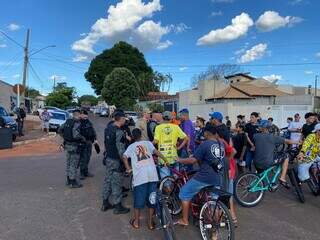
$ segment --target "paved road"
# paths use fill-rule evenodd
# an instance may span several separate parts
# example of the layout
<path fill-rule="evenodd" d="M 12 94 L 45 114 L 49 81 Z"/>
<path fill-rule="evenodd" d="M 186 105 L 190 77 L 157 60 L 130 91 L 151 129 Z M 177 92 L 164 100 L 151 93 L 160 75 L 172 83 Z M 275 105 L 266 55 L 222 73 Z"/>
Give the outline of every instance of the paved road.
<path fill-rule="evenodd" d="M 94 155 L 90 167 L 95 177 L 84 182 L 84 188 L 73 190 L 64 187 L 64 155 L 59 153 L 53 156 L 4 159 L 0 160 L 0 240 L 100 240 L 107 239 L 124 240 L 128 239 L 133 240 L 158 240 L 162 239 L 161 232 L 149 231 L 144 227 L 139 231 L 131 229 L 128 224 L 130 215 L 116 216 L 109 212 L 103 213 L 99 210 L 101 202 L 100 198 L 104 172 L 101 162 L 101 156 Z M 306 204 L 299 204 L 292 193 L 286 190 L 281 190 L 272 194 L 268 194 L 260 205 L 252 209 L 238 208 L 240 225 L 236 232 L 236 239 L 256 240 L 260 239 L 269 240 L 315 240 L 320 239 L 320 198 L 315 198 L 306 192 Z M 198 229 L 192 226 L 188 228 L 177 228 L 178 239 L 200 239 Z M 94 122 L 101 139 L 106 120 L 102 118 L 95 118 Z M 131 205 L 131 197 L 125 200 L 126 205 Z"/>

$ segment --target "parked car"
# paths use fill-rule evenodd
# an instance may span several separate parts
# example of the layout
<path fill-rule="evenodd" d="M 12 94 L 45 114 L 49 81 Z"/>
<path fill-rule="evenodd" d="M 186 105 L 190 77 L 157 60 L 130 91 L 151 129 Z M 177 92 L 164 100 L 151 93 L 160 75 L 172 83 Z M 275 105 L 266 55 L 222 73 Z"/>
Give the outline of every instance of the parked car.
<path fill-rule="evenodd" d="M 125 114 L 127 118 L 132 119 L 136 124 L 138 120 L 138 116 L 137 112 L 129 111 L 125 111 Z"/>
<path fill-rule="evenodd" d="M 99 112 L 100 117 L 108 117 L 109 115 L 109 109 L 107 108 L 101 108 L 100 113 Z"/>
<path fill-rule="evenodd" d="M 100 107 L 98 107 L 94 108 L 94 112 L 93 110 L 94 115 L 99 115 L 101 111 Z"/>
<path fill-rule="evenodd" d="M 46 107 L 40 108 L 36 111 L 36 115 L 40 116 L 44 110 L 44 108 L 47 108 L 49 112 L 50 110 L 53 111 L 63 111 L 63 110 L 56 107 L 48 106 L 44 106 Z"/>
<path fill-rule="evenodd" d="M 17 124 L 13 117 L 13 113 L 12 115 L 8 114 L 8 113 L 4 108 L 0 106 L 0 115 L 5 121 L 6 126 L 12 129 L 13 136 L 13 140 L 14 142 L 18 134 L 18 129 Z"/>
<path fill-rule="evenodd" d="M 49 121 L 49 130 L 56 131 L 60 128 L 62 124 L 64 124 L 69 117 L 68 113 L 63 111 L 50 111 L 51 115 L 51 119 Z"/>

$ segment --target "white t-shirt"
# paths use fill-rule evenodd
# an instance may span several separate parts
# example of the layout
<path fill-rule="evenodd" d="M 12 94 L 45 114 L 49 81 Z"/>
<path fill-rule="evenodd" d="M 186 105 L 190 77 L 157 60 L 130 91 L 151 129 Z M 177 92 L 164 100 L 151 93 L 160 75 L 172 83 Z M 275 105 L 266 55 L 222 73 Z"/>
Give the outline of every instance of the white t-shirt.
<path fill-rule="evenodd" d="M 303 125 L 303 123 L 299 121 L 300 122 L 296 122 L 294 121 L 290 123 L 288 127 L 288 130 L 293 129 L 302 129 Z M 290 139 L 293 141 L 299 141 L 301 137 L 301 133 L 299 132 L 290 132 Z"/>
<path fill-rule="evenodd" d="M 154 145 L 149 141 L 140 141 L 132 144 L 128 147 L 124 154 L 126 157 L 131 158 L 131 162 L 133 174 L 133 186 L 138 186 L 150 182 L 156 182 L 159 180 L 155 164 L 152 155 L 155 149 Z"/>

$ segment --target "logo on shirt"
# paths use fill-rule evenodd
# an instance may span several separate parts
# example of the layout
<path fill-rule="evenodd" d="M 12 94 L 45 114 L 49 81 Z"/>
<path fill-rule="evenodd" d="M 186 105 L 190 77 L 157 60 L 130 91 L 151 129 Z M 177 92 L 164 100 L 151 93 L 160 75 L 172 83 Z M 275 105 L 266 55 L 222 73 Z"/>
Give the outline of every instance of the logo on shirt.
<path fill-rule="evenodd" d="M 139 145 L 136 148 L 136 152 L 138 162 L 139 161 L 145 160 L 150 158 L 150 157 L 145 146 L 141 145 Z"/>
<path fill-rule="evenodd" d="M 165 127 L 163 130 L 163 134 L 164 132 L 167 136 L 168 135 L 172 132 L 172 128 L 170 127 Z"/>
<path fill-rule="evenodd" d="M 218 145 L 215 145 L 215 144 L 211 146 L 211 153 L 215 158 L 220 159 L 224 158 L 225 157 L 225 153 L 224 148 Z"/>

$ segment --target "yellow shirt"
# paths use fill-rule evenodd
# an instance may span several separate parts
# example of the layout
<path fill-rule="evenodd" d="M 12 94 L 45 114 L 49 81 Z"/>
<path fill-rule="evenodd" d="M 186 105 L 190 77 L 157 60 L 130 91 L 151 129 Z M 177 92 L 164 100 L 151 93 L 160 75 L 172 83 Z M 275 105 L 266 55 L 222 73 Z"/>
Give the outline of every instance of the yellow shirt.
<path fill-rule="evenodd" d="M 180 127 L 171 123 L 162 123 L 156 127 L 154 139 L 157 141 L 158 145 L 158 150 L 165 156 L 168 161 L 169 165 L 170 164 L 174 163 L 178 155 L 177 152 L 177 145 L 178 139 L 183 139 L 187 137 Z M 162 160 L 160 160 L 160 164 L 164 164 Z"/>
<path fill-rule="evenodd" d="M 305 139 L 301 151 L 305 154 L 305 158 L 303 162 L 307 162 L 308 163 L 313 161 L 317 159 L 316 158 L 320 156 L 320 139 L 318 138 L 317 137 L 315 133 L 311 134 Z"/>

